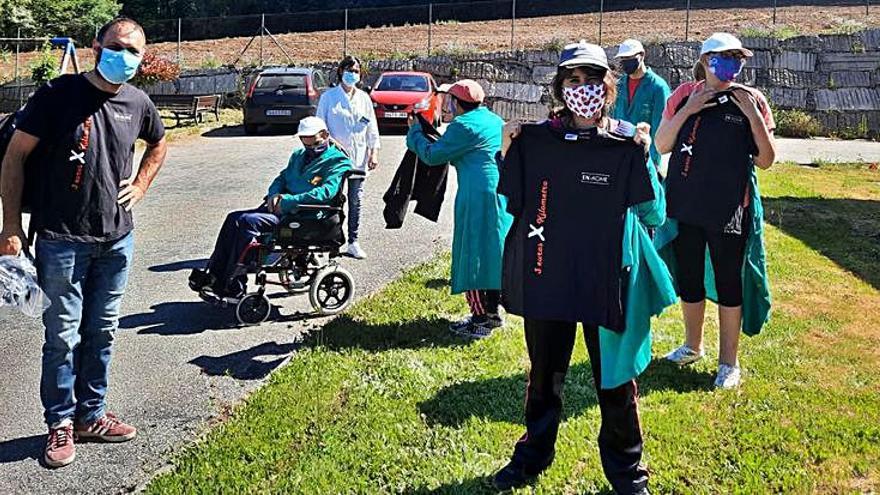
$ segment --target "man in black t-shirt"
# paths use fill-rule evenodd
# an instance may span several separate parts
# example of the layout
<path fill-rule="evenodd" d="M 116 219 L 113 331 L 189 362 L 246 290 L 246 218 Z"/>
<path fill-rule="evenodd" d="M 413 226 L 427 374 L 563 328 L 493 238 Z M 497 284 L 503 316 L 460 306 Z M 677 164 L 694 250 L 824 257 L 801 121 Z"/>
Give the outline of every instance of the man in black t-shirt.
<path fill-rule="evenodd" d="M 97 61 L 95 70 L 84 74 L 61 76 L 39 89 L 29 102 L 4 159 L 2 169 L 3 228 L 0 234 L 0 255 L 18 255 L 27 239 L 22 230 L 21 205 L 25 161 L 34 154 L 40 159 L 28 161 L 28 166 L 39 167 L 31 224 L 37 234 L 36 260 L 39 282 L 52 304 L 43 316 L 45 332 L 40 393 L 49 434 L 43 461 L 49 467 L 67 466 L 75 457 L 73 437 L 120 443 L 135 438 L 136 430 L 105 409 L 112 341 L 133 255 L 132 208 L 141 200 L 164 162 L 166 151 L 164 128 L 154 105 L 142 91 L 126 83 L 135 74 L 143 56 L 146 42 L 143 29 L 132 19 L 118 18 L 101 28 L 93 45 Z M 136 174 L 133 169 L 134 145 L 139 138 L 148 144 Z"/>

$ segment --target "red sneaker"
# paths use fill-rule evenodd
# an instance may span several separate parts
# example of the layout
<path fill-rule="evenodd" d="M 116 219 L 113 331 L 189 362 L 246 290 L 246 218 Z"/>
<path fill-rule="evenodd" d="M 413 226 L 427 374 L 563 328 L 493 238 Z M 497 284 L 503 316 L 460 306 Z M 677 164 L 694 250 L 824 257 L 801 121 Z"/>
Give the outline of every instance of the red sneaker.
<path fill-rule="evenodd" d="M 68 465 L 74 461 L 75 455 L 73 424 L 69 419 L 55 427 L 49 429 L 46 448 L 44 454 L 44 462 L 47 467 L 54 468 L 59 468 Z"/>
<path fill-rule="evenodd" d="M 135 438 L 137 431 L 135 428 L 121 421 L 113 413 L 105 413 L 105 415 L 97 420 L 89 424 L 77 423 L 75 428 L 75 432 L 78 440 L 97 440 L 114 443 L 125 442 Z"/>

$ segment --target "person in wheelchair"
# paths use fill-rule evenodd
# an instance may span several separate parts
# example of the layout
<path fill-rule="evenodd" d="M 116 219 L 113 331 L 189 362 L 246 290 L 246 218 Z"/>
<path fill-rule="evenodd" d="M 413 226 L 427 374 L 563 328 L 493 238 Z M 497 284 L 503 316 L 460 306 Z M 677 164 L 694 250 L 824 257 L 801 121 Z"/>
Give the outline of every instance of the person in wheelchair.
<path fill-rule="evenodd" d="M 286 167 L 270 185 L 264 202 L 259 208 L 232 212 L 227 216 L 218 236 L 214 250 L 205 269 L 194 269 L 189 278 L 189 286 L 197 292 L 210 291 L 220 298 L 228 297 L 235 298 L 242 296 L 246 290 L 247 276 L 235 270 L 248 246 L 262 235 L 273 232 L 282 222 L 295 221 L 302 223 L 302 236 L 308 237 L 310 227 L 321 228 L 321 220 L 332 213 L 318 209 L 309 209 L 304 205 L 327 205 L 339 194 L 345 175 L 353 166 L 346 154 L 331 141 L 325 122 L 317 117 L 306 117 L 299 122 L 298 135 L 304 147 L 293 151 Z"/>

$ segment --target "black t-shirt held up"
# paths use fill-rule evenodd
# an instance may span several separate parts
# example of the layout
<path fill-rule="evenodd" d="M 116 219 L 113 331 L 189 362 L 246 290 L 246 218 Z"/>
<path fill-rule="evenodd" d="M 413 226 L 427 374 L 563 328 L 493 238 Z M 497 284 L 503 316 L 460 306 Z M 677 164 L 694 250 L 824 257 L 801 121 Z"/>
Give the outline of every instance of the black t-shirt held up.
<path fill-rule="evenodd" d="M 670 157 L 667 178 L 667 210 L 668 216 L 682 222 L 716 232 L 727 230 L 732 222 L 736 223 L 737 213 L 744 201 L 757 149 L 748 119 L 734 102 L 729 92 L 723 92 L 711 100 L 719 104 L 689 117 L 681 129 Z"/>
<path fill-rule="evenodd" d="M 38 232 L 45 239 L 84 242 L 100 242 L 117 240 L 133 230 L 132 214 L 117 203 L 120 182 L 132 177 L 135 142 L 140 138 L 151 144 L 163 139 L 165 130 L 157 110 L 146 94 L 126 83 L 117 94 L 105 93 L 90 83 L 84 75 L 63 75 L 40 88 L 29 102 L 18 129 L 40 139 L 36 151 L 40 159 L 34 164 L 39 167 L 35 212 Z"/>
<path fill-rule="evenodd" d="M 621 331 L 625 328 L 624 306 L 626 274 L 622 269 L 622 239 L 626 209 L 631 206 L 654 199 L 644 148 L 629 140 L 595 130 L 586 133 L 574 134 L 547 124 L 523 125 L 521 134 L 512 144 L 504 160 L 498 191 L 508 198 L 508 210 L 516 218 L 505 242 L 503 272 L 503 303 L 509 312 L 531 319 L 582 322 Z"/>

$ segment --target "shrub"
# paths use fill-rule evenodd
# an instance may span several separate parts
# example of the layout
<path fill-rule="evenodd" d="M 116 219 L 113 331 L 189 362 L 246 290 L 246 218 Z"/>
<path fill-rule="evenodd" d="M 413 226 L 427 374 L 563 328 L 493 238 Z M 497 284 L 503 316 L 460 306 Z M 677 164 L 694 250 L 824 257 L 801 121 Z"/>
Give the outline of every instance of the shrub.
<path fill-rule="evenodd" d="M 801 34 L 796 26 L 783 25 L 779 25 L 771 27 L 759 26 L 747 26 L 740 30 L 740 36 L 744 37 L 759 38 L 773 38 L 783 40 L 797 36 Z"/>
<path fill-rule="evenodd" d="M 31 71 L 31 78 L 38 87 L 60 75 L 59 61 L 53 53 L 51 47 L 47 44 L 42 49 L 37 57 L 30 65 Z"/>
<path fill-rule="evenodd" d="M 779 110 L 775 112 L 776 128 L 776 134 L 783 137 L 804 138 L 822 135 L 823 131 L 821 123 L 813 116 L 801 110 Z"/>
<path fill-rule="evenodd" d="M 140 66 L 136 75 L 131 82 L 138 86 L 147 86 L 166 81 L 173 81 L 179 78 L 180 73 L 180 69 L 179 65 L 166 59 L 160 57 L 154 53 L 148 51 L 144 56 Z"/>

